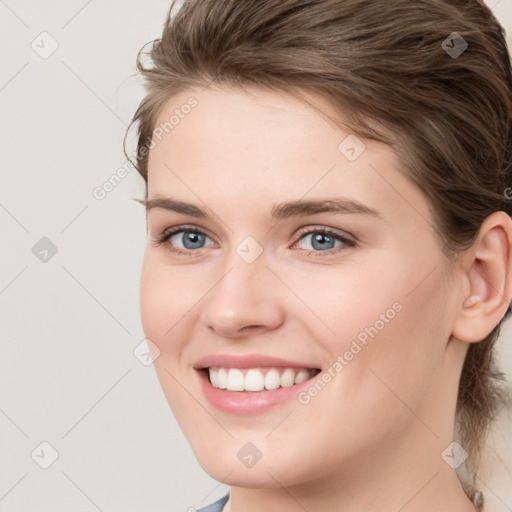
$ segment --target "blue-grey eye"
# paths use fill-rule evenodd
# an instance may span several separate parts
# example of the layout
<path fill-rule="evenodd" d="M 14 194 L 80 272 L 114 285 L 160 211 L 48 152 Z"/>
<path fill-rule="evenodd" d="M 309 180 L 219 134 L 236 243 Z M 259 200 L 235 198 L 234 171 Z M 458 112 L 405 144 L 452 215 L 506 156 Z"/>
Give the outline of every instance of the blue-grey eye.
<path fill-rule="evenodd" d="M 195 249 L 202 248 L 206 238 L 208 238 L 204 234 L 192 231 L 182 230 L 169 237 L 173 245 L 176 245 L 177 241 L 180 241 L 183 245 L 182 249 Z"/>
<path fill-rule="evenodd" d="M 335 242 L 337 241 L 341 243 L 337 238 L 339 238 L 325 233 L 313 232 L 314 233 L 309 233 L 303 236 L 299 242 L 304 240 L 309 237 L 311 237 L 311 246 L 313 250 L 329 250 L 335 248 Z"/>

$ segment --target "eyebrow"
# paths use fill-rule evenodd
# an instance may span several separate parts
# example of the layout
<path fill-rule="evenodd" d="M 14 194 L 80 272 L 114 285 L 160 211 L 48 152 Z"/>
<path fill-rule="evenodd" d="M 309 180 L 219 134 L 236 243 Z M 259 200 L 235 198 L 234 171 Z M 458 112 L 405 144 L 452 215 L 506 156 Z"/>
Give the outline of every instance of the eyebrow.
<path fill-rule="evenodd" d="M 332 197 L 319 200 L 307 200 L 301 199 L 288 202 L 273 204 L 271 211 L 271 220 L 278 221 L 293 217 L 307 216 L 322 213 L 359 214 L 371 215 L 377 217 L 383 217 L 379 211 L 353 199 L 338 197 Z M 157 197 L 152 199 L 136 200 L 145 207 L 147 213 L 152 210 L 157 209 L 161 209 L 195 217 L 206 219 L 210 217 L 207 211 L 193 204 L 166 197 Z"/>

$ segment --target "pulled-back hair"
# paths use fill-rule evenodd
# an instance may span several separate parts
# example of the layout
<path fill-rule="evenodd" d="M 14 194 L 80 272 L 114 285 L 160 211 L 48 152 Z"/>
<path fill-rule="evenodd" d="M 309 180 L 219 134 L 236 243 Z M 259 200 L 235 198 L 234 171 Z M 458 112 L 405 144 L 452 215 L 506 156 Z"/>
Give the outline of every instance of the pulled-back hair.
<path fill-rule="evenodd" d="M 178 92 L 215 83 L 243 87 L 252 86 L 295 94 L 308 103 L 299 91 L 312 91 L 326 98 L 345 121 L 334 120 L 356 135 L 388 144 L 398 154 L 402 172 L 425 194 L 431 208 L 435 233 L 446 256 L 453 261 L 474 241 L 484 220 L 494 212 L 502 210 L 511 215 L 512 157 L 512 70 L 504 30 L 482 0 L 186 0 L 175 13 L 176 1 L 171 4 L 161 37 L 152 42 L 149 64 L 144 62 L 145 46 L 139 53 L 136 66 L 144 78 L 147 93 L 131 121 L 137 124 L 138 144 L 134 165 L 147 183 L 148 151 L 157 117 L 165 101 Z M 470 454 L 467 464 L 473 481 L 488 428 L 504 399 L 503 375 L 495 369 L 494 346 L 504 319 L 511 309 L 484 340 L 469 345 L 460 380 L 456 413 L 458 441 Z"/>

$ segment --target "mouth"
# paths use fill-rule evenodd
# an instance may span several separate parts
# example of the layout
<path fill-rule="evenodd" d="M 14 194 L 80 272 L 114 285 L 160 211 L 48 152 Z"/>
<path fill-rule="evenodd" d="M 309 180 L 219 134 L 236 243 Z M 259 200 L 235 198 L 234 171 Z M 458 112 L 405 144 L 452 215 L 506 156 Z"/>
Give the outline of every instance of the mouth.
<path fill-rule="evenodd" d="M 284 388 L 290 388 L 302 383 L 314 377 L 321 371 L 320 369 L 289 367 L 266 367 L 244 368 L 222 367 L 211 367 L 200 369 L 212 387 L 221 390 L 232 392 L 247 392 L 251 393 L 268 391 L 272 391 Z"/>
<path fill-rule="evenodd" d="M 210 367 L 196 370 L 198 374 L 203 395 L 208 401 L 212 405 L 221 412 L 239 416 L 250 416 L 264 413 L 280 405 L 285 405 L 297 399 L 301 391 L 312 384 L 313 379 L 322 370 L 307 368 L 273 367 L 240 368 L 224 367 Z"/>
<path fill-rule="evenodd" d="M 198 361 L 193 367 L 199 378 L 199 386 L 204 397 L 213 407 L 222 412 L 238 416 L 248 416 L 267 412 L 276 406 L 288 404 L 299 397 L 300 392 L 312 384 L 313 379 L 320 373 L 322 369 L 309 366 L 304 362 L 289 360 L 264 354 L 219 354 L 209 354 Z"/>

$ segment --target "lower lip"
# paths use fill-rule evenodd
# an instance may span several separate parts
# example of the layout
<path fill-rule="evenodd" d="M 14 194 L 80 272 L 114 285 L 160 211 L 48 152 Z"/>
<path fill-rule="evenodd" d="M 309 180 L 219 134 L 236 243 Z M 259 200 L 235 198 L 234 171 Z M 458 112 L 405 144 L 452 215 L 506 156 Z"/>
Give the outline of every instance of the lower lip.
<path fill-rule="evenodd" d="M 211 404 L 219 410 L 223 412 L 245 416 L 265 412 L 273 407 L 286 402 L 296 397 L 299 392 L 310 385 L 312 380 L 318 375 L 316 374 L 305 381 L 287 388 L 280 388 L 273 390 L 267 390 L 255 392 L 241 391 L 229 391 L 217 388 L 211 385 L 205 371 L 198 371 L 202 390 L 205 396 Z"/>

